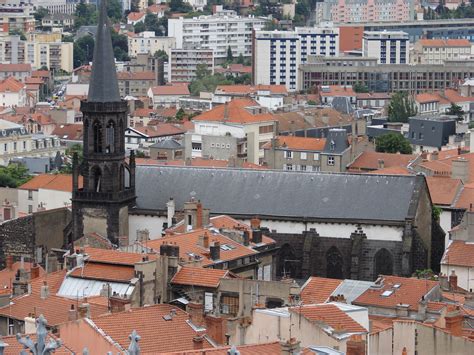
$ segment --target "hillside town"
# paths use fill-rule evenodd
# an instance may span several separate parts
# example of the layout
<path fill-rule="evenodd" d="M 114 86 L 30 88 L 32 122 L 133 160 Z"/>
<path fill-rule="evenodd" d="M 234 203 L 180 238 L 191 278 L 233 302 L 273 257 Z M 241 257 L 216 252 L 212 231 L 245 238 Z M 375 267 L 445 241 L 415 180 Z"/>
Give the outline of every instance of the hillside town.
<path fill-rule="evenodd" d="M 474 354 L 474 2 L 451 0 L 0 0 L 0 355 L 26 354 L 307 355 L 393 355 Z"/>

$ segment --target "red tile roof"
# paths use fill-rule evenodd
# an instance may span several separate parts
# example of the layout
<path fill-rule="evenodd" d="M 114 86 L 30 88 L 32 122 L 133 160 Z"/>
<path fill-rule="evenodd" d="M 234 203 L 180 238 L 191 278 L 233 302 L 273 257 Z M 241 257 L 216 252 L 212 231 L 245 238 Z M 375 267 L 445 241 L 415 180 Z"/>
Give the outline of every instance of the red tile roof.
<path fill-rule="evenodd" d="M 389 175 L 411 175 L 415 174 L 408 169 L 407 168 L 394 166 L 394 167 L 385 168 L 371 171 L 367 172 L 370 174 Z"/>
<path fill-rule="evenodd" d="M 131 21 L 136 22 L 134 21 L 139 21 L 144 19 L 146 14 L 142 12 L 130 12 L 127 17 L 128 20 Z"/>
<path fill-rule="evenodd" d="M 306 305 L 299 307 L 293 307 L 289 309 L 291 312 L 299 313 L 311 322 L 321 322 L 329 326 L 334 329 L 338 329 L 343 330 L 348 333 L 365 333 L 368 331 L 363 326 L 354 320 L 334 304 L 323 304 L 321 305 Z"/>
<path fill-rule="evenodd" d="M 446 250 L 441 261 L 441 264 L 450 265 L 469 267 L 474 267 L 474 243 L 467 242 L 463 241 L 455 241 L 457 240 L 451 242 L 451 243 Z"/>
<path fill-rule="evenodd" d="M 187 85 L 175 84 L 171 84 L 173 85 L 168 85 L 156 86 L 151 88 L 152 94 L 155 96 L 163 96 L 170 95 L 174 96 L 176 95 L 189 96 L 190 94 L 189 90 Z"/>
<path fill-rule="evenodd" d="M 419 42 L 422 46 L 429 47 L 471 47 L 471 43 L 466 39 L 446 39 L 448 40 L 442 39 L 420 39 Z"/>
<path fill-rule="evenodd" d="M 153 113 L 157 113 L 156 112 L 154 109 L 144 108 L 139 108 L 134 111 L 132 115 L 134 117 L 150 117 Z"/>
<path fill-rule="evenodd" d="M 69 276 L 86 279 L 100 280 L 118 282 L 128 282 L 135 277 L 134 267 L 128 266 L 117 265 L 88 262 L 84 267 L 80 267 L 76 268 L 71 272 L 70 271 Z"/>
<path fill-rule="evenodd" d="M 229 167 L 229 161 L 225 160 L 212 159 L 198 158 L 192 158 L 190 166 L 198 167 L 202 167 L 223 168 Z M 143 158 L 136 158 L 136 165 L 154 165 L 177 166 L 186 166 L 186 160 L 172 160 L 168 161 L 158 160 Z M 249 169 L 267 169 L 266 167 L 251 163 L 247 162 L 242 162 L 242 165 L 238 168 Z"/>
<path fill-rule="evenodd" d="M 185 285 L 190 285 L 213 288 L 218 288 L 221 278 L 228 278 L 229 271 L 225 270 L 204 268 L 194 267 L 182 267 L 175 275 L 170 282 L 174 284 Z"/>
<path fill-rule="evenodd" d="M 0 82 L 0 92 L 19 92 L 26 87 L 24 84 L 13 77 L 9 77 Z"/>
<path fill-rule="evenodd" d="M 280 342 L 273 342 L 271 343 L 244 345 L 238 346 L 236 347 L 240 355 L 270 355 L 281 354 L 282 351 Z M 229 345 L 224 347 L 212 348 L 205 349 L 184 351 L 174 352 L 161 353 L 161 355 L 203 355 L 207 354 L 218 355 L 228 355 L 231 348 Z M 315 354 L 312 351 L 311 353 L 313 355 Z"/>
<path fill-rule="evenodd" d="M 173 124 L 167 123 L 161 123 L 156 125 L 151 125 L 145 126 L 137 125 L 134 127 L 132 129 L 150 137 L 162 137 L 169 136 L 180 135 L 185 133 L 185 131 L 179 127 Z"/>
<path fill-rule="evenodd" d="M 60 191 L 72 192 L 72 175 L 66 174 L 41 174 L 34 177 L 30 180 L 24 184 L 19 187 L 19 189 L 26 190 L 31 190 L 46 189 Z"/>
<path fill-rule="evenodd" d="M 319 94 L 324 97 L 331 97 L 335 96 L 339 97 L 341 96 L 345 96 L 349 97 L 356 96 L 356 94 L 350 86 L 334 85 L 330 85 L 328 86 L 324 86 L 329 88 L 329 90 L 327 91 L 319 90 Z"/>
<path fill-rule="evenodd" d="M 31 292 L 36 294 L 40 294 L 41 290 L 41 286 L 43 286 L 45 281 L 47 284 L 51 295 L 52 294 L 56 294 L 59 290 L 62 283 L 67 273 L 67 269 L 64 269 L 46 274 L 35 279 L 30 282 L 31 288 Z"/>
<path fill-rule="evenodd" d="M 474 205 L 474 188 L 468 187 L 465 186 L 462 190 L 458 198 L 455 203 L 455 207 L 457 208 L 461 208 L 469 210 L 471 207 L 471 205 Z M 472 183 L 468 185 L 472 186 Z"/>
<path fill-rule="evenodd" d="M 424 103 L 437 102 L 441 99 L 440 98 L 437 94 L 431 93 L 420 93 L 415 96 L 415 101 L 419 103 Z"/>
<path fill-rule="evenodd" d="M 256 86 L 248 85 L 218 85 L 215 90 L 215 94 L 242 95 L 246 95 L 255 94 L 259 91 L 270 91 L 271 94 L 282 94 L 286 95 L 288 93 L 285 85 L 254 85 Z"/>
<path fill-rule="evenodd" d="M 409 305 L 409 310 L 418 311 L 418 304 L 422 297 L 427 294 L 430 290 L 439 285 L 438 282 L 423 279 L 409 278 L 394 276 L 386 276 L 384 275 L 379 278 L 376 283 L 381 287 L 374 287 L 370 288 L 352 302 L 354 304 L 364 306 L 370 306 L 386 308 L 394 308 L 399 304 L 405 304 Z M 395 287 L 395 285 L 399 285 L 399 287 Z M 386 292 L 386 296 L 382 295 Z"/>
<path fill-rule="evenodd" d="M 2 336 L 2 341 L 9 345 L 4 348 L 4 355 L 17 355 L 23 353 L 21 352 L 26 352 L 24 346 L 17 341 L 16 335 L 14 336 Z M 70 355 L 75 352 L 66 344 L 62 344 L 60 348 L 59 348 L 54 351 L 54 355 Z M 48 333 L 46 340 L 46 344 L 53 340 L 59 340 L 56 336 L 50 333 Z M 30 339 L 34 342 L 38 341 L 37 340 L 37 334 L 29 334 Z"/>
<path fill-rule="evenodd" d="M 0 64 L 0 72 L 31 72 L 32 70 L 31 64 L 2 64 L 4 63 Z"/>
<path fill-rule="evenodd" d="M 160 304 L 147 307 L 131 309 L 125 312 L 116 313 L 99 317 L 94 320 L 95 325 L 103 331 L 105 335 L 109 337 L 114 341 L 118 343 L 124 348 L 128 348 L 130 342 L 129 335 L 134 329 L 141 337 L 139 343 L 142 354 L 156 354 L 170 352 L 178 352 L 194 349 L 194 345 L 193 338 L 201 334 L 194 330 L 188 323 L 189 315 L 180 309 L 167 304 Z M 170 314 L 173 309 L 176 313 L 172 319 L 167 321 L 163 317 Z M 204 337 L 203 342 L 203 348 L 213 347 Z"/>
<path fill-rule="evenodd" d="M 17 271 L 21 269 L 21 262 L 14 262 L 11 269 L 5 268 L 4 269 L 0 271 L 0 289 L 12 289 L 12 283 L 15 278 Z M 30 272 L 31 268 L 33 264 L 29 262 L 24 262 L 23 267 L 26 272 Z M 45 270 L 41 267 L 40 268 L 40 277 L 41 277 L 45 274 Z"/>
<path fill-rule="evenodd" d="M 272 114 L 268 113 L 253 114 L 246 109 L 246 107 L 257 107 L 259 106 L 254 100 L 245 98 L 246 99 L 235 99 L 226 104 L 220 105 L 193 118 L 192 121 L 209 121 L 226 122 L 244 124 L 262 122 L 276 121 L 276 118 Z"/>
<path fill-rule="evenodd" d="M 428 187 L 431 197 L 433 203 L 437 205 L 449 205 L 453 204 L 458 194 L 462 187 L 462 181 L 459 179 L 452 179 L 449 177 L 439 177 L 427 176 L 426 179 Z"/>
<path fill-rule="evenodd" d="M 322 151 L 326 143 L 326 138 L 312 138 L 292 136 L 278 136 L 276 142 L 276 148 L 280 148 L 299 151 Z M 272 142 L 268 142 L 262 147 L 265 149 L 271 149 L 272 145 Z"/>
<path fill-rule="evenodd" d="M 304 304 L 312 304 L 325 303 L 330 296 L 343 281 L 344 280 L 326 278 L 318 277 L 313 276 L 308 279 L 302 288 L 300 297 Z"/>
<path fill-rule="evenodd" d="M 101 249 L 89 247 L 85 247 L 84 251 L 89 257 L 90 262 L 98 263 L 111 264 L 124 265 L 133 266 L 137 263 L 143 261 L 143 259 L 146 255 L 151 260 L 155 260 L 157 255 L 149 254 L 135 253 L 119 251 L 120 250 L 113 250 Z"/>
<path fill-rule="evenodd" d="M 117 73 L 117 76 L 118 80 L 140 80 L 151 81 L 156 80 L 156 75 L 155 73 L 151 71 L 133 72 L 126 71 L 122 71 Z"/>
<path fill-rule="evenodd" d="M 369 313 L 369 319 L 371 326 L 370 332 L 373 334 L 382 331 L 389 329 L 393 327 L 393 321 L 397 318 L 391 317 L 382 316 L 370 315 Z"/>
<path fill-rule="evenodd" d="M 396 154 L 365 151 L 354 160 L 347 168 L 351 171 L 362 171 L 375 170 L 379 169 L 379 162 L 383 161 L 384 168 L 397 167 L 402 167 L 406 168 L 417 156 L 408 154 Z"/>
<path fill-rule="evenodd" d="M 51 134 L 56 135 L 60 138 L 58 139 L 77 140 L 81 140 L 82 142 L 83 134 L 83 125 L 81 124 L 66 124 L 62 125 L 57 125 Z"/>
<path fill-rule="evenodd" d="M 150 12 L 155 13 L 155 14 L 161 11 L 165 11 L 170 7 L 166 4 L 152 4 L 154 5 L 150 5 L 147 10 Z"/>
<path fill-rule="evenodd" d="M 39 294 L 33 293 L 31 294 L 27 294 L 13 299 L 11 304 L 0 308 L 0 315 L 20 320 L 24 320 L 24 318 L 32 314 L 39 316 L 41 313 L 46 318 L 49 326 L 55 326 L 68 321 L 69 311 L 73 304 L 75 308 L 78 301 L 49 294 L 48 298 L 42 299 Z M 90 304 L 91 317 L 93 318 L 108 312 L 108 307 L 94 304 Z"/>

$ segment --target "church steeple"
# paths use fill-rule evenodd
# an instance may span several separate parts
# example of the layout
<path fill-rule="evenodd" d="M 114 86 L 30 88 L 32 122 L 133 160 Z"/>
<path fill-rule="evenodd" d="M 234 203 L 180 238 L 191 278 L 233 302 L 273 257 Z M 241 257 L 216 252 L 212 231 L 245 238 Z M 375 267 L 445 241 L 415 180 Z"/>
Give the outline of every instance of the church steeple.
<path fill-rule="evenodd" d="M 98 25 L 96 34 L 93 58 L 92 73 L 89 87 L 88 98 L 88 102 L 120 102 L 120 97 L 116 72 L 113 47 L 112 45 L 110 25 L 107 16 L 107 0 L 102 0 L 100 8 Z"/>
<path fill-rule="evenodd" d="M 88 98 L 81 102 L 81 110 L 83 114 L 83 161 L 81 165 L 74 158 L 73 175 L 74 188 L 72 201 L 73 213 L 73 236 L 70 242 L 90 233 L 97 233 L 108 238 L 113 244 L 119 244 L 119 240 L 123 239 L 128 236 L 128 208 L 133 206 L 135 201 L 135 168 L 133 152 L 130 157 L 130 164 L 126 162 L 125 147 L 125 131 L 127 120 L 127 103 L 120 98 L 111 39 L 111 34 L 106 12 L 106 0 L 102 0 L 99 19 Z M 83 178 L 82 188 L 79 183 L 81 174 Z"/>

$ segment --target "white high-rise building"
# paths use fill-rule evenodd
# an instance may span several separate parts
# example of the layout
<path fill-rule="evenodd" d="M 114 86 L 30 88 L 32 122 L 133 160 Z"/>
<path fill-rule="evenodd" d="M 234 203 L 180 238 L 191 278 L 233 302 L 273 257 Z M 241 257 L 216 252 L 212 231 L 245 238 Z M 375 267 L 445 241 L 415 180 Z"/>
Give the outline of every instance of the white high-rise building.
<path fill-rule="evenodd" d="M 379 64 L 405 64 L 409 63 L 409 35 L 402 31 L 365 31 L 363 38 L 363 53 L 364 57 L 377 58 Z"/>
<path fill-rule="evenodd" d="M 295 91 L 298 86 L 298 68 L 300 64 L 306 63 L 308 55 L 325 56 L 339 56 L 339 29 L 327 24 L 325 26 L 312 28 L 298 27 L 293 31 L 259 31 L 255 33 L 255 42 L 253 64 L 254 84 L 260 84 L 271 85 L 275 84 L 286 85 L 287 91 Z"/>
<path fill-rule="evenodd" d="M 241 55 L 248 57 L 252 55 L 252 30 L 259 30 L 263 28 L 268 20 L 267 18 L 250 16 L 246 17 L 237 16 L 234 11 L 224 11 L 214 15 L 189 18 L 168 19 L 168 36 L 176 38 L 176 49 L 210 49 L 214 51 L 215 60 L 220 63 L 226 60 L 228 48 L 230 47 L 234 57 Z"/>

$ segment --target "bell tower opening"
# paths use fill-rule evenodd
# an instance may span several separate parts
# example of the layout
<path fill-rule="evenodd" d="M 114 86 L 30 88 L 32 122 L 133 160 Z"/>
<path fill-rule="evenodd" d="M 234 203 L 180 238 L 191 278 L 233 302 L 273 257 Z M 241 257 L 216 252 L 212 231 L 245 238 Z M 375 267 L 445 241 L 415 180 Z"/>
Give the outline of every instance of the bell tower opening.
<path fill-rule="evenodd" d="M 115 151 L 115 123 L 111 120 L 110 120 L 107 125 L 106 130 L 106 153 L 114 153 Z"/>
<path fill-rule="evenodd" d="M 93 141 L 94 139 L 94 153 L 102 153 L 102 138 L 103 140 L 102 133 L 102 126 L 100 122 L 96 121 L 95 121 L 93 126 L 94 134 Z"/>

